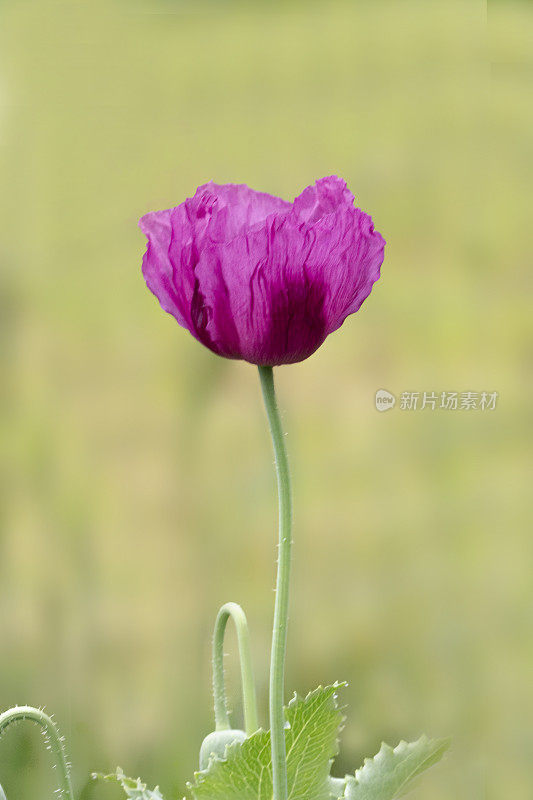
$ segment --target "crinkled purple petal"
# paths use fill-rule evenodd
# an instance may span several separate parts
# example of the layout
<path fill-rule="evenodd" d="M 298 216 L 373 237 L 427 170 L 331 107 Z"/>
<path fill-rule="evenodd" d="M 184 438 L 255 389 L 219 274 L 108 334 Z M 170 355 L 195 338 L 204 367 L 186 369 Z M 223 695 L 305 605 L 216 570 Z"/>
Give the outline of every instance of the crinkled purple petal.
<path fill-rule="evenodd" d="M 187 241 L 192 241 L 192 232 L 189 225 L 185 230 L 182 225 L 178 231 L 182 245 L 180 249 L 178 261 L 173 260 L 171 249 L 174 236 L 172 217 L 180 208 L 148 213 L 140 219 L 139 226 L 149 241 L 143 258 L 142 271 L 148 287 L 158 299 L 163 309 L 174 316 L 181 326 L 189 327 L 189 299 L 183 288 L 194 278 L 181 255 L 185 250 Z"/>
<path fill-rule="evenodd" d="M 264 221 L 268 215 L 281 211 L 290 211 L 292 204 L 269 194 L 255 191 L 243 184 L 218 185 L 211 182 L 198 188 L 193 198 L 185 201 L 188 216 L 196 231 L 203 232 L 215 241 L 228 241 L 240 233 Z"/>
<path fill-rule="evenodd" d="M 317 180 L 315 184 L 306 188 L 294 201 L 294 210 L 301 220 L 310 224 L 319 221 L 325 214 L 336 213 L 344 207 L 353 207 L 354 201 L 354 196 L 348 189 L 345 181 L 334 175 Z"/>
<path fill-rule="evenodd" d="M 140 224 L 149 241 L 143 264 L 143 272 L 149 287 L 159 299 L 162 306 L 207 347 L 224 357 L 244 359 L 256 364 L 273 365 L 300 361 L 312 354 L 330 333 L 338 328 L 349 314 L 357 311 L 379 277 L 385 241 L 374 229 L 371 218 L 353 205 L 353 198 L 344 181 L 334 176 L 322 179 L 306 189 L 292 204 L 267 194 L 256 192 L 243 185 L 220 185 L 209 183 L 199 188 L 194 196 L 172 210 L 145 215 Z"/>
<path fill-rule="evenodd" d="M 240 236 L 225 244 L 212 243 L 203 253 L 197 268 L 198 279 L 205 292 L 204 299 L 210 311 L 209 334 L 219 353 L 227 357 L 242 358 L 256 364 L 273 365 L 301 361 L 313 353 L 330 333 L 338 328 L 349 314 L 358 309 L 379 276 L 384 243 L 380 235 L 374 232 L 370 218 L 352 207 L 343 209 L 343 213 L 326 215 L 316 226 L 303 225 L 294 215 L 274 215 L 261 227 Z"/>
<path fill-rule="evenodd" d="M 326 324 L 322 311 L 326 288 L 318 281 L 310 281 L 305 268 L 305 257 L 311 242 L 310 233 L 285 214 L 270 216 L 265 224 L 222 244 L 214 243 L 204 251 L 197 270 L 201 285 L 206 289 L 205 299 L 212 312 L 208 329 L 221 354 L 233 358 L 240 358 L 257 364 L 272 365 L 299 361 L 309 356 L 324 341 Z M 228 319 L 234 326 L 233 335 L 227 336 Z"/>

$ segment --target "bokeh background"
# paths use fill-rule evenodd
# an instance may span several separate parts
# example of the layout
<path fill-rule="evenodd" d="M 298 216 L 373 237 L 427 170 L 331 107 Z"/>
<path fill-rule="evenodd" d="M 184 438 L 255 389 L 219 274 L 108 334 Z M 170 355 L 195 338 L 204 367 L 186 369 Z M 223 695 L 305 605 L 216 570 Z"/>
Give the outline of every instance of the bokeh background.
<path fill-rule="evenodd" d="M 144 212 L 177 204 L 207 180 L 241 182 L 291 199 L 322 174 L 342 174 L 388 241 L 382 279 L 363 308 L 307 362 L 277 371 L 294 476 L 295 564 L 286 695 L 345 678 L 348 713 L 336 774 L 354 770 L 381 743 L 428 734 L 454 736 L 453 751 L 412 795 L 421 800 L 529 800 L 533 790 L 533 631 L 530 484 L 526 469 L 532 386 L 528 371 L 532 326 L 527 287 L 531 262 L 532 66 L 533 7 L 530 3 L 412 2 L 205 3 L 152 1 L 4 2 L 0 9 L 1 371 L 0 707 L 29 702 L 53 711 L 68 742 L 77 794 L 84 799 L 121 797 L 118 788 L 88 783 L 90 770 L 121 767 L 161 787 L 167 798 L 183 797 L 203 736 L 211 729 L 210 638 L 216 608 L 228 599 L 243 603 L 251 624 L 263 723 L 273 599 L 276 513 L 272 457 L 254 368 L 213 357 L 162 312 L 143 284 L 139 266 L 145 242 L 135 223 Z M 0 742 L 0 778 L 9 799 L 46 800 L 55 788 L 48 755 L 32 726 L 19 726 Z M 393 391 L 498 391 L 496 411 L 375 411 L 374 394 L 379 387 Z M 228 639 L 228 675 L 236 723 L 241 719 L 233 632 Z"/>

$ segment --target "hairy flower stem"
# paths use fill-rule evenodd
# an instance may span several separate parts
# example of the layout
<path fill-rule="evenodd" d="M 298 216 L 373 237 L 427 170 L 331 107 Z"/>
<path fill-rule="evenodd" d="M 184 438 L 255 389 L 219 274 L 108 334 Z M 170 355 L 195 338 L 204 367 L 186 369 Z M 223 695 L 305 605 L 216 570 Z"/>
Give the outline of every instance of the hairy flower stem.
<path fill-rule="evenodd" d="M 46 714 L 42 710 L 28 706 L 19 706 L 0 714 L 0 737 L 11 724 L 23 720 L 31 720 L 42 728 L 55 762 L 59 778 L 59 796 L 64 800 L 74 800 L 69 770 L 62 738 L 54 721 Z"/>
<path fill-rule="evenodd" d="M 258 728 L 257 704 L 248 626 L 246 617 L 242 608 L 237 603 L 227 603 L 221 607 L 216 619 L 213 640 L 213 688 L 216 731 L 231 729 L 227 707 L 224 676 L 224 638 L 228 619 L 232 617 L 237 632 L 240 662 L 244 712 L 245 731 L 248 736 L 255 732 Z"/>
<path fill-rule="evenodd" d="M 292 540 L 291 536 L 292 518 L 292 504 L 289 467 L 279 412 L 276 400 L 272 367 L 258 366 L 263 397 L 269 423 L 275 457 L 279 502 L 279 539 L 278 562 L 270 674 L 270 721 L 273 779 L 273 800 L 287 800 L 287 772 L 285 742 L 284 696 L 284 679 L 287 636 Z"/>

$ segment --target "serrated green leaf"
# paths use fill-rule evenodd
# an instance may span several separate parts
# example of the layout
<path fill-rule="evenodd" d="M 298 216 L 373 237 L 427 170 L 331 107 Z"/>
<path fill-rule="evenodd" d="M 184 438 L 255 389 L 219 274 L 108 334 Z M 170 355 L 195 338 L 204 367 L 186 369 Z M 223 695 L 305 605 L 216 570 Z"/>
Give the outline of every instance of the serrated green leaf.
<path fill-rule="evenodd" d="M 411 787 L 412 781 L 421 773 L 439 761 L 450 746 L 450 739 L 429 740 L 425 735 L 418 740 L 411 743 L 402 741 L 393 749 L 384 743 L 376 756 L 372 759 L 365 759 L 364 766 L 357 770 L 354 777 L 348 775 L 344 800 L 395 800 L 405 794 Z"/>
<path fill-rule="evenodd" d="M 337 737 L 344 718 L 336 703 L 336 693 L 341 683 L 325 688 L 320 687 L 303 699 L 295 696 L 285 710 L 287 722 L 286 737 L 288 792 L 289 800 L 329 800 L 329 786 L 328 779 L 331 759 L 338 753 Z M 227 748 L 225 760 L 213 759 L 210 763 L 208 769 L 195 775 L 195 782 L 188 786 L 195 800 L 272 800 L 272 778 L 270 732 L 260 730 L 241 743 L 232 744 Z"/>
<path fill-rule="evenodd" d="M 93 774 L 94 780 L 99 780 L 119 783 L 125 791 L 127 797 L 133 800 L 164 800 L 157 786 L 154 790 L 148 790 L 146 785 L 141 782 L 140 778 L 134 779 L 125 776 L 121 768 L 117 768 L 116 772 L 108 775 L 97 773 Z"/>

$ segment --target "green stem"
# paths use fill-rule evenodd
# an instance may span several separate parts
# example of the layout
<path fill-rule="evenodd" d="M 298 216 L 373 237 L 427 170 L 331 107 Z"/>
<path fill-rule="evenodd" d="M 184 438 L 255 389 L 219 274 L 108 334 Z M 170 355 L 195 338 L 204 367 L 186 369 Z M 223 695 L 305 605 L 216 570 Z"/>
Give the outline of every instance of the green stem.
<path fill-rule="evenodd" d="M 68 764 L 66 758 L 63 740 L 54 721 L 46 714 L 42 710 L 27 706 L 20 706 L 9 710 L 0 715 L 0 737 L 11 724 L 21 720 L 31 720 L 42 728 L 54 758 L 59 776 L 59 796 L 64 800 L 74 800 Z"/>
<path fill-rule="evenodd" d="M 250 735 L 258 729 L 257 705 L 249 633 L 246 616 L 242 608 L 237 603 L 228 603 L 222 606 L 216 618 L 213 641 L 213 688 L 216 731 L 231 729 L 227 708 L 224 675 L 224 637 L 228 619 L 232 617 L 237 632 L 240 662 L 244 712 L 244 718 L 246 734 Z"/>
<path fill-rule="evenodd" d="M 275 457 L 279 502 L 279 538 L 278 563 L 270 674 L 270 721 L 273 777 L 273 800 L 287 800 L 287 774 L 285 740 L 284 695 L 284 679 L 287 636 L 292 540 L 291 536 L 292 518 L 292 506 L 289 468 L 282 427 L 276 400 L 272 367 L 259 366 L 259 373 L 263 397 L 269 423 Z"/>

